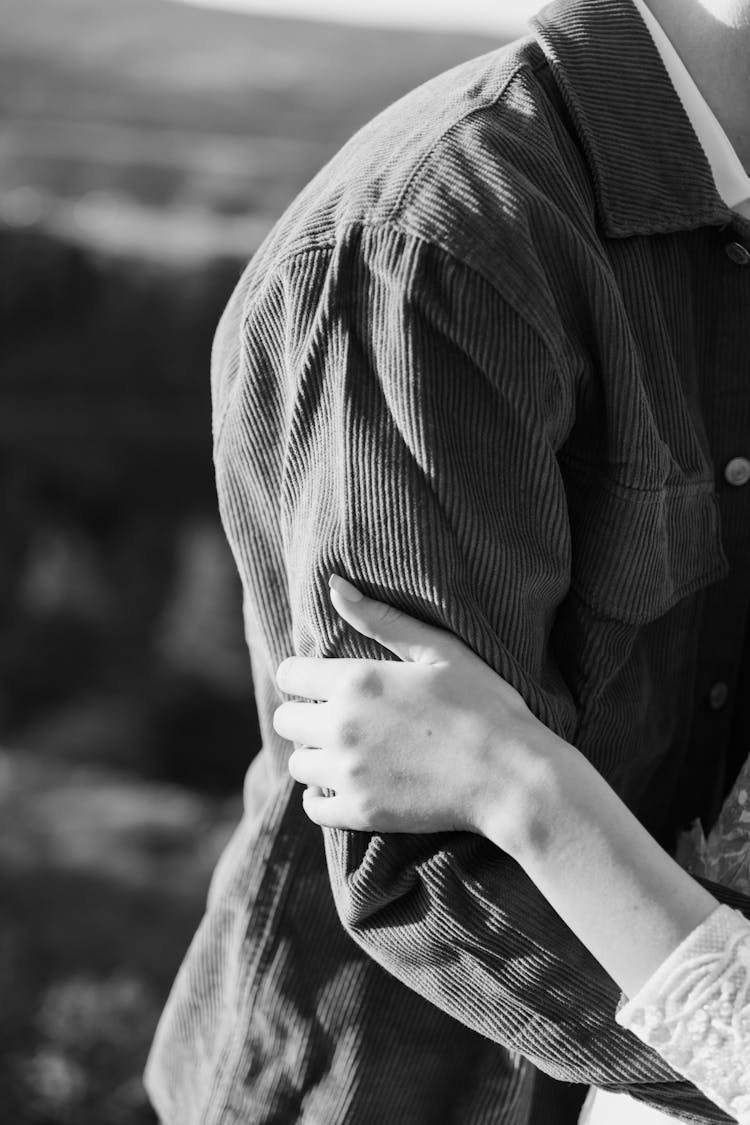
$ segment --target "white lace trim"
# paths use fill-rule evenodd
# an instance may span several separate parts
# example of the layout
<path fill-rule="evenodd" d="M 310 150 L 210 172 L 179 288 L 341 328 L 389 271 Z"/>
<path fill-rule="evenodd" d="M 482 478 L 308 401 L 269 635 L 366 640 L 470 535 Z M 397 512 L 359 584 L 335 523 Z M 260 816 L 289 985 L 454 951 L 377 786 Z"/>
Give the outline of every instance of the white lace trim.
<path fill-rule="evenodd" d="M 741 914 L 726 906 L 721 906 L 678 947 L 636 995 L 617 1012 L 617 1022 L 634 1033 L 645 1043 L 652 1047 L 675 1069 L 700 1089 L 715 1103 L 743 1125 L 750 1125 L 750 922 Z"/>

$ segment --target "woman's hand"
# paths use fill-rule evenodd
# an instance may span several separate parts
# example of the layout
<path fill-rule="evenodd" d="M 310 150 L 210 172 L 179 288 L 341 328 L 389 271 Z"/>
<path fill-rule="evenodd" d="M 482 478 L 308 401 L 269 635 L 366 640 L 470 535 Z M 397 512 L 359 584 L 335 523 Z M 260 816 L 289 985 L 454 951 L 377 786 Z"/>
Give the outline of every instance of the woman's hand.
<path fill-rule="evenodd" d="M 500 846 L 513 853 L 529 829 L 529 817 L 547 780 L 556 745 L 567 746 L 534 717 L 519 694 L 451 633 L 426 625 L 389 606 L 365 597 L 345 580 L 331 576 L 331 598 L 335 609 L 351 626 L 399 656 L 404 663 L 376 660 L 288 658 L 278 668 L 277 683 L 284 692 L 320 702 L 286 702 L 275 711 L 274 726 L 279 735 L 302 746 L 292 754 L 288 766 L 293 777 L 307 786 L 303 807 L 312 820 L 321 825 L 370 831 L 430 832 L 465 829 L 490 836 Z"/>
<path fill-rule="evenodd" d="M 283 691 L 322 703 L 287 702 L 276 710 L 273 724 L 281 736 L 304 745 L 290 756 L 291 774 L 306 786 L 303 806 L 312 820 L 323 826 L 381 832 L 432 832 L 459 829 L 479 832 L 516 858 L 552 906 L 629 996 L 634 995 L 662 962 L 719 904 L 660 848 L 593 767 L 579 752 L 550 731 L 531 714 L 519 694 L 453 635 L 420 622 L 384 604 L 361 596 L 350 584 L 333 575 L 330 594 L 336 610 L 352 627 L 393 651 L 402 661 L 289 658 L 280 665 L 276 679 Z"/>

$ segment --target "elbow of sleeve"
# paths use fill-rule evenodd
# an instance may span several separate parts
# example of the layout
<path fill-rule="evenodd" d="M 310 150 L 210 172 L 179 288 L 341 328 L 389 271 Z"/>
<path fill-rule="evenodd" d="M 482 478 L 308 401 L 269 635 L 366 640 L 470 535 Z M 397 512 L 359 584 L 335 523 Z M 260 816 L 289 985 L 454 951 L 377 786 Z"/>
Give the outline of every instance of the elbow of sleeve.
<path fill-rule="evenodd" d="M 325 839 L 329 873 L 336 908 L 344 928 L 356 939 L 370 929 L 391 925 L 402 926 L 416 920 L 424 906 L 419 903 L 423 889 L 417 866 L 417 857 L 403 853 L 410 850 L 424 852 L 427 837 L 398 837 L 404 844 L 404 850 L 394 846 L 394 837 L 385 838 L 364 833 L 326 830 Z M 410 842 L 417 845 L 409 849 Z"/>

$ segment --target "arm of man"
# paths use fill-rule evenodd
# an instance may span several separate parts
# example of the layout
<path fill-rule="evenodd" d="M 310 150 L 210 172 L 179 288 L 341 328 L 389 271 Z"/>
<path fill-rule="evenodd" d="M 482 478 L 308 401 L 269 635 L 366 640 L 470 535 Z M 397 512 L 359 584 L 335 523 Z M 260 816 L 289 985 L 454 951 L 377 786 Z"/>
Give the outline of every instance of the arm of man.
<path fill-rule="evenodd" d="M 224 521 L 239 558 L 248 550 L 246 528 L 277 504 L 295 651 L 298 655 L 383 657 L 379 647 L 345 628 L 330 607 L 326 584 L 331 571 L 346 574 L 370 594 L 456 634 L 517 689 L 540 719 L 565 738 L 573 732 L 577 709 L 547 644 L 555 613 L 570 584 L 571 540 L 557 454 L 572 423 L 575 397 L 544 340 L 485 280 L 431 244 L 389 227 L 350 227 L 337 242 L 281 263 L 245 307 L 242 359 L 221 394 L 217 416 L 217 464 Z M 513 860 L 476 835 L 382 836 L 326 830 L 326 848 L 333 894 L 344 927 L 372 957 L 408 986 L 478 1032 L 521 1052 L 554 1077 L 626 1091 L 705 1122 L 727 1119 L 653 1053 L 615 1024 L 618 990 Z M 267 489 L 246 448 L 254 425 L 273 484 Z M 269 591 L 249 590 L 252 597 L 267 599 Z"/>

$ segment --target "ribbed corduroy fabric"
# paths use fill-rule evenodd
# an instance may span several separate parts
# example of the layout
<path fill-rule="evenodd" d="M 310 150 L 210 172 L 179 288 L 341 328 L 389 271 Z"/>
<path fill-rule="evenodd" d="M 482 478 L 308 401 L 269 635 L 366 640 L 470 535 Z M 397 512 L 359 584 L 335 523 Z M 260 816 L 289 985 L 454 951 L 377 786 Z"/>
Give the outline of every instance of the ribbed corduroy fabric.
<path fill-rule="evenodd" d="M 265 748 L 248 773 L 245 817 L 216 871 L 206 912 L 162 1018 L 146 1073 L 152 1100 L 168 1125 L 383 1125 L 525 1125 L 531 1089 L 530 1060 L 558 1078 L 591 1082 L 680 1110 L 689 1121 L 727 1120 L 614 1020 L 618 991 L 511 860 L 473 835 L 383 837 L 317 830 L 306 821 L 285 766 L 290 748 L 272 730 L 275 667 L 286 655 L 386 656 L 335 618 L 326 591 L 330 572 L 346 574 L 370 593 L 457 634 L 518 689 L 542 720 L 579 747 L 665 839 L 692 810 L 679 800 L 679 772 L 688 752 L 714 788 L 724 745 L 704 732 L 700 747 L 691 742 L 702 631 L 713 591 L 734 590 L 714 611 L 745 622 L 750 594 L 734 578 L 748 568 L 749 498 L 720 484 L 723 461 L 750 442 L 750 272 L 725 252 L 730 242 L 750 242 L 750 226 L 728 212 L 645 27 L 629 0 L 561 0 L 536 20 L 534 36 L 441 75 L 392 107 L 358 134 L 295 201 L 247 269 L 218 329 L 213 366 L 215 456 L 221 513 L 244 583 L 247 631 Z"/>

